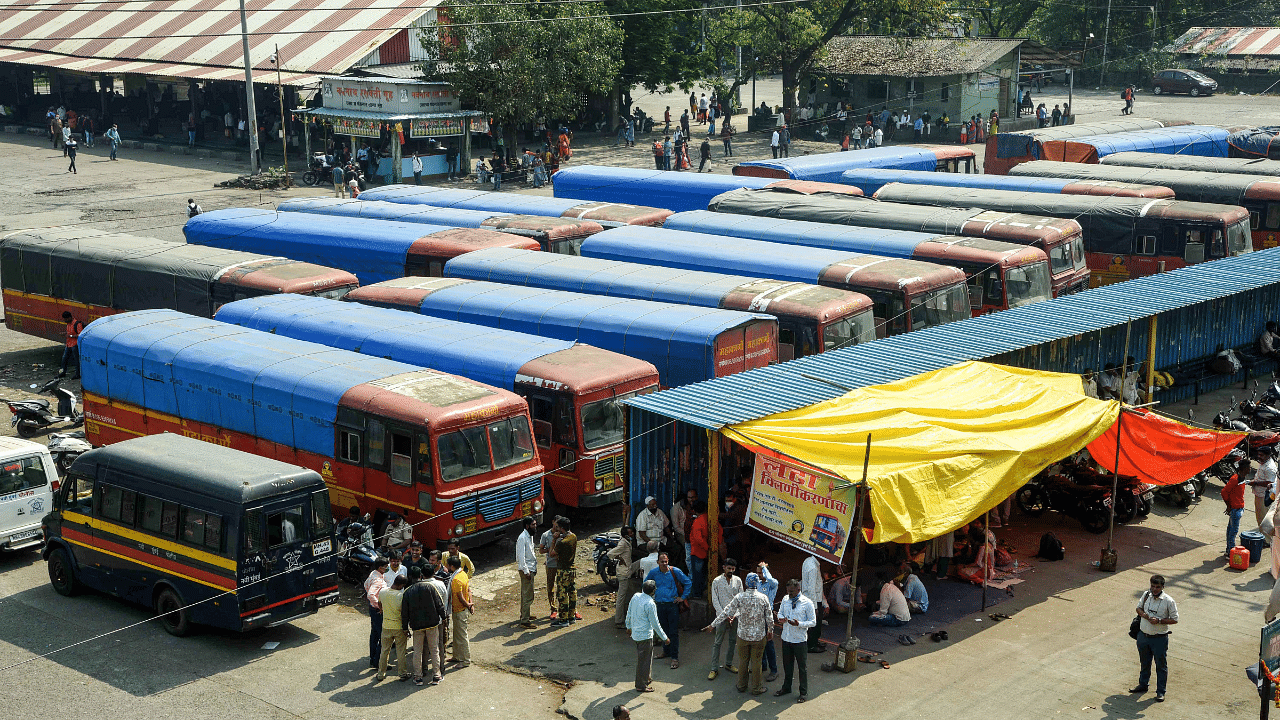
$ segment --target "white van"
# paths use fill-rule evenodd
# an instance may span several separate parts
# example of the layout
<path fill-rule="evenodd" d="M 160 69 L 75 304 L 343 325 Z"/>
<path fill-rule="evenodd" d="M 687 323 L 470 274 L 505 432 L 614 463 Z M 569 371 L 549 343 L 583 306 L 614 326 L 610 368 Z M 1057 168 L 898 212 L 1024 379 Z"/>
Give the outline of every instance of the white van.
<path fill-rule="evenodd" d="M 54 463 L 47 448 L 43 445 L 26 440 L 10 437 L 0 437 L 0 550 L 17 550 L 39 546 L 44 540 L 40 521 L 52 508 L 52 502 L 58 479 Z"/>

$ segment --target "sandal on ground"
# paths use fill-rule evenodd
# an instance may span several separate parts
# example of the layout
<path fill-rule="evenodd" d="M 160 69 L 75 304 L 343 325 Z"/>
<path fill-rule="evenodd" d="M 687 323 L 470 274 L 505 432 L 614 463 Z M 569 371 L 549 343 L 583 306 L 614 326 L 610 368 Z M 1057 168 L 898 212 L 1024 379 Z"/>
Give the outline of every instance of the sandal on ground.
<path fill-rule="evenodd" d="M 806 702 L 806 696 L 802 695 L 801 695 L 797 697 L 796 702 L 798 703 L 802 703 Z"/>
<path fill-rule="evenodd" d="M 881 660 L 877 662 L 881 667 L 885 669 L 889 669 L 890 668 L 890 664 L 885 660 Z"/>
<path fill-rule="evenodd" d="M 672 669 L 676 669 L 678 668 L 680 664 L 678 660 L 674 659 L 672 659 L 670 663 L 670 668 Z"/>
<path fill-rule="evenodd" d="M 789 694 L 791 692 L 788 690 L 784 690 L 780 689 L 774 692 L 774 696 L 779 697 Z"/>

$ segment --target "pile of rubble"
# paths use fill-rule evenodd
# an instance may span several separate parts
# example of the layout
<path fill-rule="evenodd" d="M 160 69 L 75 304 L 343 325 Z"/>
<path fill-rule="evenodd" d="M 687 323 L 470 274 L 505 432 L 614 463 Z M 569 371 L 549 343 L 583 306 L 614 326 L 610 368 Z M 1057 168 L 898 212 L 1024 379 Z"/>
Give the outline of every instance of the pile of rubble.
<path fill-rule="evenodd" d="M 282 168 L 269 168 L 256 175 L 243 175 L 231 180 L 218 183 L 214 187 L 260 190 L 288 188 L 294 184 L 290 175 L 285 174 Z"/>

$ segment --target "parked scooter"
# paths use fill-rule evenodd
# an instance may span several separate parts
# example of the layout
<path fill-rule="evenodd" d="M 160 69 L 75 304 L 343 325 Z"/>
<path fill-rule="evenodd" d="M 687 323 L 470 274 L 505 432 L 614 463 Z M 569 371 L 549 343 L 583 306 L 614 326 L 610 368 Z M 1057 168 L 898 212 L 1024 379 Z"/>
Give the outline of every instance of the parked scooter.
<path fill-rule="evenodd" d="M 355 585 L 361 585 L 376 566 L 379 558 L 369 526 L 362 522 L 353 522 L 347 525 L 345 536 L 341 540 L 340 550 L 337 560 L 338 577 Z"/>
<path fill-rule="evenodd" d="M 594 536 L 592 540 L 595 545 L 593 552 L 593 562 L 602 581 L 610 590 L 616 590 L 619 585 L 617 574 L 617 562 L 609 558 L 607 553 L 618 545 L 621 540 L 621 535 L 616 532 L 609 532 Z"/>
<path fill-rule="evenodd" d="M 65 475 L 76 458 L 94 447 L 86 441 L 84 430 L 65 433 L 51 433 L 48 448 L 58 471 L 59 475 Z"/>
<path fill-rule="evenodd" d="M 1056 510 L 1079 521 L 1085 529 L 1092 533 L 1098 534 L 1106 531 L 1110 522 L 1111 491 L 1109 487 L 1085 485 L 1078 485 L 1065 475 L 1051 475 L 1043 474 L 1017 491 L 1016 500 L 1021 510 L 1031 517 L 1037 517 L 1047 510 Z"/>
<path fill-rule="evenodd" d="M 303 179 L 304 183 L 309 186 L 321 185 L 331 183 L 333 167 L 329 161 L 328 156 L 323 153 L 314 153 L 311 161 L 308 170 L 304 172 Z"/>
<path fill-rule="evenodd" d="M 59 386 L 61 379 L 57 378 L 42 386 L 30 385 L 40 393 L 50 392 L 58 398 L 57 415 L 51 411 L 49 401 L 44 399 L 14 400 L 0 398 L 0 402 L 4 402 L 12 414 L 11 427 L 16 426 L 18 435 L 24 438 L 31 438 L 44 429 L 63 422 L 70 422 L 74 428 L 84 424 L 77 397 L 73 392 Z"/>

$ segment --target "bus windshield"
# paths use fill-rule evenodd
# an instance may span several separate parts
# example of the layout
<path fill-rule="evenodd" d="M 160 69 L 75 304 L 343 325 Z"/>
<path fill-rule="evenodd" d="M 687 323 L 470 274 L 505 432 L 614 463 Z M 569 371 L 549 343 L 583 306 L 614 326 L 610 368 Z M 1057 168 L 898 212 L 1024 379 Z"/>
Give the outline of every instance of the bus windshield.
<path fill-rule="evenodd" d="M 534 454 L 528 422 L 524 416 L 517 416 L 489 425 L 489 434 L 495 468 L 503 468 L 532 459 Z"/>
<path fill-rule="evenodd" d="M 622 401 L 638 394 L 637 392 L 629 393 L 585 404 L 581 411 L 581 419 L 585 448 L 589 450 L 622 442 L 625 432 L 624 415 Z"/>
<path fill-rule="evenodd" d="M 310 293 L 310 295 L 327 299 L 340 300 L 357 286 L 344 285 Z"/>
<path fill-rule="evenodd" d="M 823 331 L 823 351 L 826 352 L 867 342 L 875 339 L 875 316 L 867 311 L 855 316 L 843 318 L 827 325 Z"/>
<path fill-rule="evenodd" d="M 967 285 L 958 285 L 943 291 L 936 291 L 926 296 L 912 298 L 910 314 L 911 329 L 916 330 L 970 317 L 971 313 Z"/>
<path fill-rule="evenodd" d="M 437 441 L 441 477 L 446 482 L 470 477 L 497 469 L 508 467 L 534 458 L 533 442 L 527 417 L 515 416 L 483 426 L 472 426 L 441 435 Z"/>
<path fill-rule="evenodd" d="M 1077 236 L 1072 241 L 1072 252 L 1075 262 L 1075 266 L 1078 271 L 1082 271 L 1087 269 L 1087 265 L 1084 242 L 1082 236 Z"/>
<path fill-rule="evenodd" d="M 1048 248 L 1048 254 L 1052 267 L 1052 272 L 1056 275 L 1061 273 L 1075 270 L 1075 263 L 1073 255 L 1073 243 L 1069 242 L 1056 245 Z"/>
<path fill-rule="evenodd" d="M 1012 308 L 1030 304 L 1051 298 L 1050 281 L 1048 267 L 1043 263 L 1035 263 L 1026 265 L 1008 268 L 1004 270 L 1008 306 Z"/>
<path fill-rule="evenodd" d="M 1240 255 L 1252 251 L 1252 241 L 1249 226 L 1249 221 L 1245 220 L 1230 226 L 1227 228 L 1229 251 L 1232 256 Z"/>

